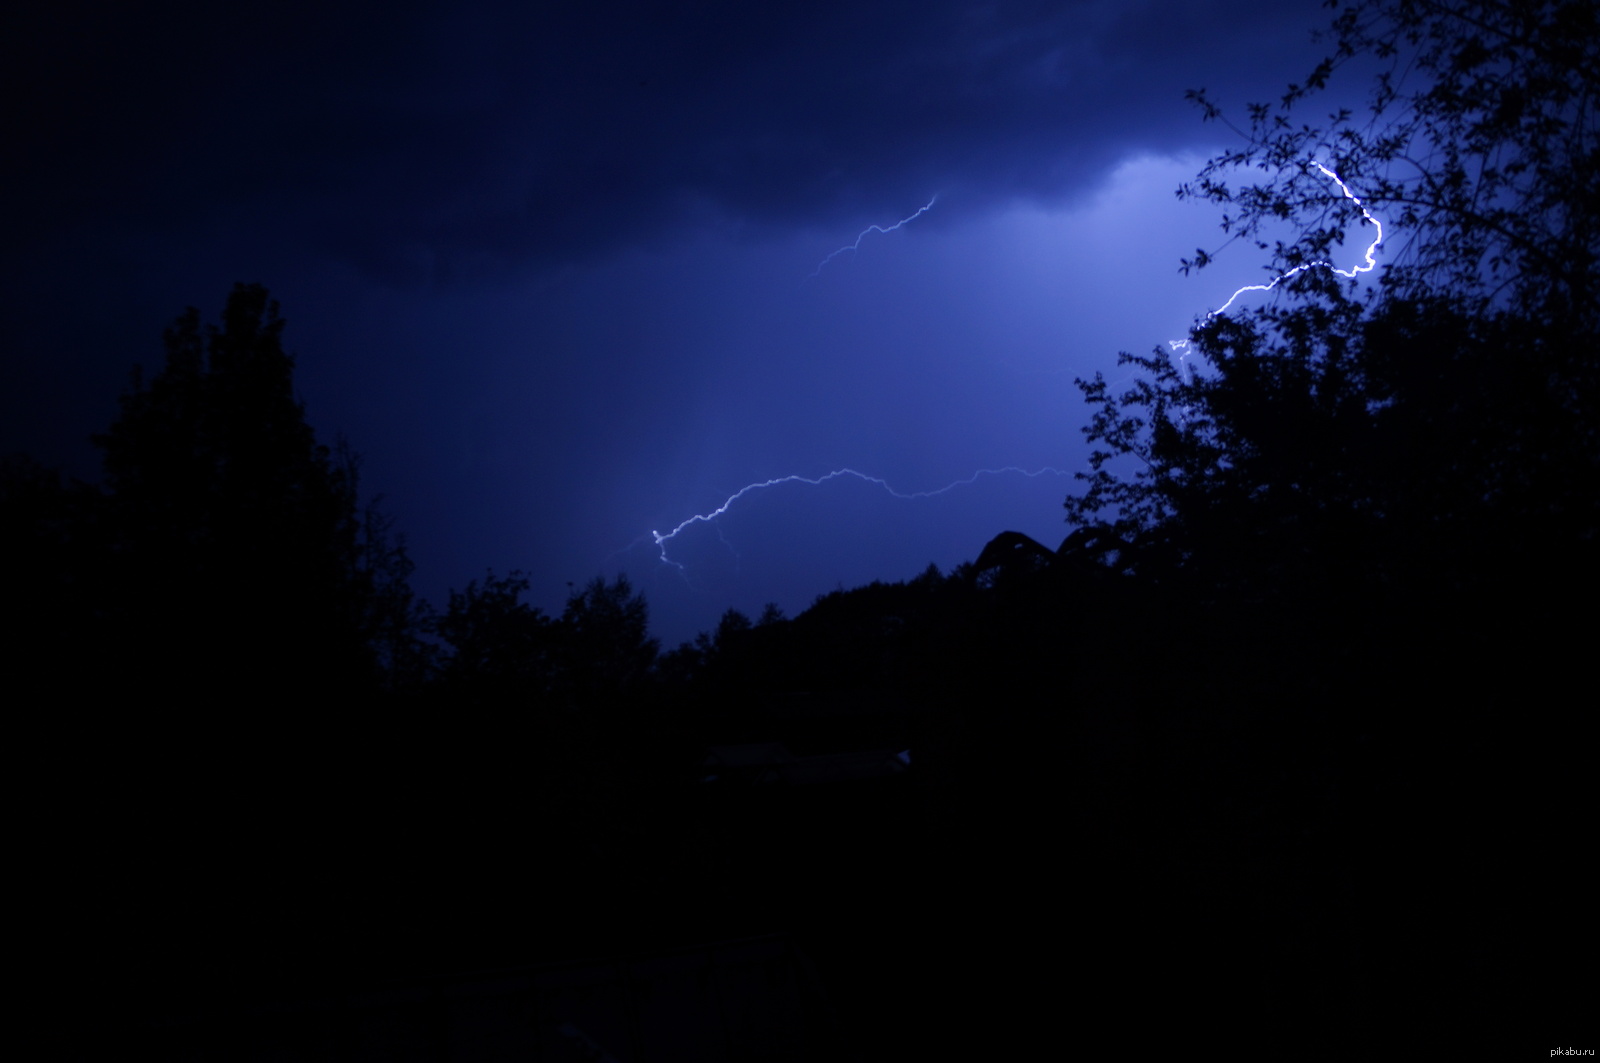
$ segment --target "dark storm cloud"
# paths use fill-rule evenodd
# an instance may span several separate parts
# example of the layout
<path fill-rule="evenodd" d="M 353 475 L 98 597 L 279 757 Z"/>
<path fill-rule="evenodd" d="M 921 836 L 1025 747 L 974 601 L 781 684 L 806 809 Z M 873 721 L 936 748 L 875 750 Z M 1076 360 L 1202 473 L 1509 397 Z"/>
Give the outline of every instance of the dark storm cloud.
<path fill-rule="evenodd" d="M 233 281 L 262 281 L 282 300 L 309 417 L 324 441 L 343 433 L 369 458 L 362 487 L 396 515 L 417 559 L 419 589 L 436 601 L 489 568 L 530 570 L 541 607 L 559 611 L 567 582 L 627 568 L 670 641 L 714 625 L 725 607 L 798 609 L 822 590 L 969 560 L 1000 529 L 1057 537 L 1068 476 L 997 477 L 912 505 L 861 481 L 766 492 L 672 543 L 690 572 L 662 563 L 649 534 L 715 508 L 746 483 L 852 467 L 908 492 L 931 490 L 986 468 L 1083 465 L 1075 375 L 1112 367 L 1116 349 L 1148 349 L 1227 294 L 1215 273 L 1180 289 L 1176 263 L 1216 229 L 1170 196 L 1227 135 L 1182 101 L 1185 88 L 1206 86 L 1230 106 L 1272 97 L 1316 62 L 1308 32 L 1325 14 L 1226 0 L 999 3 L 613 4 L 600 8 L 489 3 L 74 4 L 69 0 L 0 15 L 6 220 L 0 235 L 0 455 L 18 449 L 92 478 L 101 458 L 87 440 L 112 422 L 130 364 L 159 365 L 161 329 L 191 303 L 210 319 Z M 819 260 L 866 228 L 904 218 L 937 193 L 938 208 L 806 281 Z"/>
<path fill-rule="evenodd" d="M 133 240 L 253 231 L 345 260 L 391 282 L 446 282 L 609 251 L 707 220 L 758 229 L 888 215 L 935 191 L 977 203 L 1078 193 L 1129 149 L 1170 149 L 1195 141 L 1200 123 L 1179 103 L 1182 91 L 1261 54 L 1304 49 L 1307 24 L 1297 17 L 1265 21 L 1254 7 L 1232 2 L 1169 4 L 1090 0 L 1064 3 L 624 3 L 584 10 L 516 4 L 260 5 L 56 5 L 17 20 L 6 47 L 9 144 L 18 161 L 4 179 L 15 245 L 58 240 L 64 228 L 117 225 Z"/>

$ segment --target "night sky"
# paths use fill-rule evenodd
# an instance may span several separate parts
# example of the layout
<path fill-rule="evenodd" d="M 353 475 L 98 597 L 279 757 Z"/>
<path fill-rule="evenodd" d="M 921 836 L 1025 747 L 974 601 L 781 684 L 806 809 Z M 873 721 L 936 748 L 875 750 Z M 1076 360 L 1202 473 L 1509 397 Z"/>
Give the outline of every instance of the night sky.
<path fill-rule="evenodd" d="M 735 607 L 753 615 L 771 600 L 793 616 L 823 592 L 969 561 L 995 533 L 1014 528 L 1054 545 L 1066 532 L 1060 503 L 1085 465 L 1084 406 L 1072 378 L 1114 368 L 1118 350 L 1148 352 L 1261 273 L 1265 255 L 1237 244 L 1199 276 L 1180 276 L 1179 258 L 1223 243 L 1215 209 L 1176 200 L 1173 190 L 1234 136 L 1183 99 L 1200 86 L 1232 112 L 1279 95 L 1314 66 L 1321 5 L 1224 2 L 809 3 L 620 3 L 592 6 L 503 3 L 29 4 L 0 25 L 5 135 L 0 452 L 22 451 L 88 480 L 99 475 L 89 435 L 109 425 L 133 363 L 160 366 L 162 330 L 189 304 L 214 321 L 234 281 L 264 283 L 281 302 L 308 419 L 326 442 L 341 434 L 364 456 L 363 493 L 381 496 L 411 546 L 418 590 L 435 601 L 489 569 L 527 571 L 536 605 L 558 612 L 571 584 L 625 571 L 650 600 L 654 631 L 672 646 Z M 715 522 L 686 527 L 663 564 L 651 535 L 713 510 L 748 483 L 850 468 L 910 495 L 1009 468 L 935 497 L 905 500 L 854 476 L 751 491 Z M 1359 101 L 1365 83 L 1352 76 L 1331 97 Z"/>

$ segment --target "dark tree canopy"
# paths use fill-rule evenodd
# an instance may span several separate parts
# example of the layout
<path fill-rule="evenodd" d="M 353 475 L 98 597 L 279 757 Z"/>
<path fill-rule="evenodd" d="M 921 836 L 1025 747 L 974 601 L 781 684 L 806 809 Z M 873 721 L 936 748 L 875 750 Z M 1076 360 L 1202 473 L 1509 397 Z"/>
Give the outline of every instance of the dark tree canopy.
<path fill-rule="evenodd" d="M 1102 376 L 1079 382 L 1092 412 L 1085 431 L 1094 448 L 1082 493 L 1065 502 L 1070 523 L 1129 544 L 1116 563 L 1123 593 L 1166 637 L 1126 663 L 1115 681 L 1171 707 L 1173 720 L 1220 720 L 1237 707 L 1250 716 L 1242 740 L 1265 752 L 1275 728 L 1304 728 L 1263 761 L 1328 754 L 1339 775 L 1337 838 L 1355 839 L 1348 866 L 1370 886 L 1361 921 L 1372 928 L 1374 962 L 1357 977 L 1397 1000 L 1430 985 L 1383 1025 L 1485 1031 L 1498 1021 L 1534 1028 L 1515 985 L 1494 983 L 1490 972 L 1529 968 L 1512 954 L 1528 944 L 1593 939 L 1587 901 L 1561 883 L 1523 906 L 1494 891 L 1484 867 L 1535 866 L 1587 834 L 1580 814 L 1590 713 L 1570 693 L 1587 687 L 1592 629 L 1581 617 L 1598 588 L 1592 559 L 1600 523 L 1600 13 L 1590 0 L 1363 0 L 1336 8 L 1329 58 L 1277 103 L 1251 106 L 1240 148 L 1215 158 L 1181 194 L 1223 206 L 1225 233 L 1255 243 L 1273 289 L 1199 321 L 1182 350 L 1120 356 L 1138 375 L 1119 392 Z M 1357 60 L 1380 64 L 1367 114 L 1315 114 L 1316 93 Z M 1546 1015 L 1580 1016 L 1575 966 L 1536 960 Z M 1339 273 L 1375 236 L 1364 209 L 1385 228 L 1372 277 Z M 1431 899 L 1426 917 L 1387 899 L 1395 884 Z M 1183 268 L 1207 267 L 1214 255 L 1203 250 Z M 1223 112 L 1197 92 L 1208 119 Z"/>
<path fill-rule="evenodd" d="M 1301 85 L 1291 85 L 1277 106 L 1253 104 L 1242 147 L 1214 158 L 1179 194 L 1225 205 L 1224 230 L 1268 250 L 1262 229 L 1284 219 L 1302 228 L 1298 241 L 1271 245 L 1273 275 L 1303 263 L 1328 260 L 1342 240 L 1362 227 L 1361 207 L 1335 190 L 1316 164 L 1329 164 L 1384 221 L 1385 288 L 1396 297 L 1435 298 L 1446 292 L 1469 313 L 1504 309 L 1563 327 L 1594 331 L 1600 307 L 1595 283 L 1600 260 L 1600 129 L 1594 110 L 1600 87 L 1600 15 L 1588 0 L 1459 0 L 1361 0 L 1340 5 L 1329 34 L 1333 52 Z M 1365 116 L 1341 110 L 1323 121 L 1305 121 L 1317 92 L 1356 57 L 1381 63 Z M 1222 111 L 1201 92 L 1192 93 L 1210 119 L 1222 119 Z M 1234 176 L 1251 170 L 1267 176 L 1236 184 Z M 1312 271 L 1307 280 L 1328 281 L 1327 272 Z M 1203 265 L 1211 257 L 1203 252 L 1190 265 Z"/>
<path fill-rule="evenodd" d="M 566 681 L 570 694 L 581 701 L 604 700 L 643 682 L 654 664 L 659 650 L 659 642 L 648 634 L 648 605 L 643 597 L 635 593 L 626 575 L 620 575 L 612 582 L 598 576 L 569 595 L 561 621 L 568 663 Z"/>
<path fill-rule="evenodd" d="M 1194 328 L 1185 357 L 1122 355 L 1143 372 L 1132 388 L 1117 396 L 1102 377 L 1080 384 L 1094 412 L 1086 433 L 1096 446 L 1085 492 L 1066 503 L 1073 523 L 1104 523 L 1143 544 L 1142 557 L 1181 566 L 1198 559 L 1270 582 L 1286 567 L 1322 567 L 1330 557 L 1377 578 L 1385 566 L 1482 566 L 1464 559 L 1489 551 L 1567 554 L 1592 539 L 1600 512 L 1600 372 L 1593 354 L 1600 318 L 1600 129 L 1594 104 L 1600 85 L 1600 22 L 1591 3 L 1571 2 L 1439 4 L 1400 0 L 1347 5 L 1335 17 L 1330 58 L 1276 105 L 1252 105 L 1241 148 L 1215 158 L 1181 193 L 1225 206 L 1224 230 L 1269 252 L 1268 276 L 1285 278 L 1263 307 L 1209 316 Z M 1300 121 L 1316 92 L 1355 56 L 1381 60 L 1368 116 L 1335 113 L 1326 124 Z M 1347 257 L 1373 237 L 1364 208 L 1385 225 L 1377 284 L 1366 285 L 1319 264 Z M 1299 238 L 1268 243 L 1267 226 L 1286 221 Z M 1321 162 L 1343 177 L 1349 196 L 1319 168 Z M 1197 92 L 1208 119 L 1223 112 Z M 1184 268 L 1206 266 L 1213 256 L 1203 251 Z"/>
<path fill-rule="evenodd" d="M 548 694 L 555 669 L 555 624 L 538 609 L 521 601 L 529 582 L 519 571 L 500 578 L 489 572 L 484 579 L 471 581 L 463 591 L 451 591 L 446 611 L 433 622 L 433 630 L 450 648 L 441 672 L 444 683 L 458 694 L 518 697 L 527 705 Z"/>
<path fill-rule="evenodd" d="M 135 682 L 170 691 L 204 692 L 338 690 L 371 683 L 377 666 L 374 641 L 390 612 L 411 607 L 403 586 L 409 565 L 384 538 L 385 526 L 358 507 L 355 462 L 318 443 L 293 390 L 293 359 L 282 347 L 283 318 L 263 287 L 240 284 L 233 289 L 218 325 L 201 330 L 199 311 L 191 308 L 166 331 L 166 364 L 148 379 L 136 368 L 118 420 L 96 441 L 103 451 L 115 585 L 109 598 L 127 637 L 124 665 Z"/>

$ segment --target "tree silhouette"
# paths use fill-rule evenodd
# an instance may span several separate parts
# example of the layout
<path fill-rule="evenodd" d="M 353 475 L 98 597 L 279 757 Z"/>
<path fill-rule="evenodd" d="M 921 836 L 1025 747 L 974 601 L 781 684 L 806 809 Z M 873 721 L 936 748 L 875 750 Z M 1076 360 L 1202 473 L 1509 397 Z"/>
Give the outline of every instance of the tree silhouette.
<path fill-rule="evenodd" d="M 1593 598 L 1593 546 L 1600 529 L 1600 183 L 1600 134 L 1593 101 L 1600 86 L 1600 20 L 1592 3 L 1396 0 L 1349 5 L 1333 22 L 1333 54 L 1276 106 L 1252 106 L 1242 149 L 1216 157 L 1183 193 L 1225 206 L 1224 231 L 1269 252 L 1268 278 L 1282 278 L 1264 307 L 1214 314 L 1192 328 L 1186 354 L 1121 355 L 1139 374 L 1119 395 L 1101 375 L 1079 383 L 1093 412 L 1085 431 L 1095 448 L 1084 491 L 1065 503 L 1070 521 L 1126 540 L 1137 583 L 1167 617 L 1184 617 L 1183 638 L 1163 654 L 1161 702 L 1206 704 L 1206 713 L 1172 714 L 1177 726 L 1238 711 L 1253 764 L 1328 763 L 1329 796 L 1294 812 L 1310 824 L 1337 807 L 1321 845 L 1353 885 L 1338 905 L 1352 905 L 1373 1000 L 1408 998 L 1404 1012 L 1377 1003 L 1371 1020 L 1396 1038 L 1530 1022 L 1521 985 L 1494 973 L 1520 967 L 1513 941 L 1594 940 L 1587 902 L 1565 881 L 1542 890 L 1536 927 L 1515 927 L 1483 866 L 1531 866 L 1583 834 L 1576 815 L 1581 719 L 1565 692 L 1585 686 L 1588 630 L 1567 603 Z M 1327 126 L 1298 120 L 1312 95 L 1352 58 L 1383 61 L 1365 119 L 1340 111 Z M 1385 223 L 1382 263 L 1374 286 L 1324 268 L 1345 243 L 1371 240 L 1362 205 Z M 1575 962 L 1535 960 L 1549 1022 L 1585 1014 Z M 1394 885 L 1433 898 L 1426 916 L 1393 903 Z M 1299 237 L 1269 244 L 1267 225 L 1290 223 Z M 1362 204 L 1347 196 L 1316 164 L 1335 170 Z M 1208 119 L 1222 112 L 1197 92 Z M 1185 268 L 1211 263 L 1203 250 Z"/>
<path fill-rule="evenodd" d="M 528 581 L 519 571 L 500 578 L 489 572 L 482 581 L 471 581 L 463 591 L 451 591 L 447 611 L 434 622 L 434 631 L 449 645 L 449 652 L 441 673 L 447 688 L 458 696 L 516 698 L 526 702 L 547 696 L 556 670 L 557 626 L 538 609 L 520 600 L 528 589 Z"/>
<path fill-rule="evenodd" d="M 1342 9 L 1330 30 L 1334 51 L 1301 85 L 1291 85 L 1278 106 L 1252 105 L 1243 148 L 1215 157 L 1179 195 L 1218 203 L 1230 210 L 1223 231 L 1258 242 L 1264 228 L 1286 218 L 1303 229 L 1297 242 L 1275 244 L 1273 272 L 1328 258 L 1347 233 L 1361 227 L 1361 206 L 1330 187 L 1317 162 L 1330 164 L 1385 221 L 1388 291 L 1400 297 L 1436 298 L 1445 291 L 1469 313 L 1507 308 L 1570 328 L 1593 330 L 1600 307 L 1595 286 L 1600 234 L 1600 176 L 1593 163 L 1600 141 L 1592 104 L 1600 85 L 1600 15 L 1583 0 L 1463 0 L 1452 5 L 1423 0 L 1361 0 Z M 1367 118 L 1340 110 L 1326 126 L 1290 120 L 1341 66 L 1359 56 L 1380 61 Z M 1266 179 L 1235 186 L 1227 178 L 1238 171 L 1265 172 Z M 1211 120 L 1223 112 L 1201 91 L 1190 93 Z M 1212 257 L 1202 252 L 1185 267 L 1204 265 Z"/>
<path fill-rule="evenodd" d="M 282 347 L 283 319 L 264 287 L 240 284 L 229 295 L 220 326 L 201 330 L 199 312 L 191 307 L 165 334 L 167 356 L 163 369 L 148 380 L 136 368 L 118 420 L 95 440 L 103 451 L 116 582 L 110 597 L 123 629 L 125 679 L 166 693 L 196 696 L 231 690 L 259 694 L 303 692 L 310 683 L 327 692 L 370 686 L 377 665 L 372 642 L 382 616 L 412 608 L 403 583 L 410 567 L 381 520 L 358 509 L 354 460 L 337 461 L 329 448 L 317 442 L 292 387 L 293 358 Z"/>
<path fill-rule="evenodd" d="M 1252 105 L 1243 148 L 1217 157 L 1180 193 L 1225 205 L 1224 230 L 1271 252 L 1269 271 L 1286 297 L 1259 310 L 1213 315 L 1194 328 L 1186 358 L 1121 356 L 1142 374 L 1129 390 L 1114 396 L 1103 377 L 1078 382 L 1095 413 L 1085 431 L 1096 446 L 1085 492 L 1066 502 L 1072 522 L 1109 524 L 1120 536 L 1140 538 L 1143 558 L 1172 565 L 1231 557 L 1259 574 L 1336 540 L 1346 556 L 1375 531 L 1427 534 L 1413 549 L 1432 558 L 1461 553 L 1465 528 L 1479 547 L 1498 535 L 1587 542 L 1600 515 L 1600 372 L 1592 353 L 1600 322 L 1600 138 L 1591 97 L 1600 86 L 1600 25 L 1592 5 L 1566 2 L 1440 4 L 1405 2 L 1351 5 L 1334 22 L 1334 54 L 1284 96 L 1280 108 Z M 1344 62 L 1360 54 L 1392 64 L 1377 75 L 1368 121 L 1341 111 L 1326 128 L 1289 120 Z M 1374 211 L 1386 228 L 1380 284 L 1366 289 L 1324 267 L 1347 237 L 1372 238 L 1362 210 Z M 1298 240 L 1267 245 L 1264 226 L 1287 220 L 1300 230 Z M 1359 204 L 1318 169 L 1323 161 L 1343 177 Z M 1266 174 L 1252 184 L 1230 184 L 1234 173 Z M 1202 250 L 1185 268 L 1206 266 L 1213 257 Z M 1222 112 L 1197 92 L 1208 119 Z"/>
<path fill-rule="evenodd" d="M 606 702 L 636 687 L 645 679 L 659 652 L 659 642 L 648 634 L 648 604 L 642 596 L 634 593 L 627 577 L 621 574 L 611 583 L 599 576 L 569 596 L 561 619 L 566 667 L 565 683 L 568 694 L 580 703 Z"/>

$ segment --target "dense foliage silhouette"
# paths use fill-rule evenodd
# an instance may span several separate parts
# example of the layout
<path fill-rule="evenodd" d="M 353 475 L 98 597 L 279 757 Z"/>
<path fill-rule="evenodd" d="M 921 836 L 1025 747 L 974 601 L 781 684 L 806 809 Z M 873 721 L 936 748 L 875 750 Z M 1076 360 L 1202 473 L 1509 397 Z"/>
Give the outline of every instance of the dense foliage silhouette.
<path fill-rule="evenodd" d="M 317 442 L 292 387 L 293 358 L 282 347 L 283 318 L 260 285 L 237 285 L 227 300 L 220 325 L 201 330 L 199 311 L 191 309 L 166 331 L 166 363 L 148 380 L 136 369 L 117 421 L 96 440 L 105 457 L 105 519 L 111 583 L 105 589 L 106 608 L 119 634 L 119 681 L 162 700 L 301 696 L 313 688 L 332 698 L 363 691 L 377 680 L 375 634 L 404 584 L 403 559 L 375 557 L 394 548 L 373 539 L 382 527 L 362 518 L 353 464 Z"/>
<path fill-rule="evenodd" d="M 1225 206 L 1224 229 L 1269 253 L 1268 278 L 1289 275 L 1265 302 L 1200 321 L 1183 351 L 1121 357 L 1138 375 L 1119 395 L 1102 375 L 1080 383 L 1093 414 L 1085 430 L 1095 449 L 1084 492 L 1066 501 L 1070 521 L 1128 542 L 1115 561 L 1184 622 L 1168 629 L 1205 647 L 1209 662 L 1178 657 L 1224 696 L 1265 709 L 1245 740 L 1261 749 L 1326 745 L 1339 814 L 1326 844 L 1346 847 L 1336 872 L 1350 877 L 1349 910 L 1367 960 L 1352 972 L 1368 988 L 1373 1029 L 1421 1040 L 1423 1028 L 1508 1032 L 1578 1015 L 1581 977 L 1547 945 L 1568 935 L 1592 942 L 1593 926 L 1568 881 L 1539 886 L 1541 919 L 1524 925 L 1506 911 L 1512 883 L 1582 835 L 1573 808 L 1584 714 L 1572 710 L 1593 628 L 1571 608 L 1597 590 L 1592 557 L 1600 522 L 1600 381 L 1593 352 L 1600 337 L 1600 221 L 1594 93 L 1600 86 L 1600 21 L 1590 3 L 1400 2 L 1350 4 L 1334 20 L 1331 57 L 1276 105 L 1253 105 L 1240 149 L 1216 157 L 1183 193 Z M 1306 122 L 1304 112 L 1337 69 L 1356 58 L 1381 62 L 1368 115 Z M 1372 239 L 1359 207 L 1313 165 L 1320 160 L 1336 170 L 1387 229 L 1376 284 L 1312 268 Z M 1498 972 L 1544 963 L 1537 993 Z M 1410 984 L 1427 985 L 1401 1008 L 1383 1005 Z M 1270 244 L 1261 234 L 1286 222 L 1299 236 Z M 1306 725 L 1322 712 L 1335 724 L 1319 736 Z M 1430 897 L 1426 912 L 1404 901 L 1405 894 Z M 1223 112 L 1197 92 L 1208 119 Z M 1203 250 L 1185 268 L 1210 264 Z"/>
<path fill-rule="evenodd" d="M 1592 4 L 1408 3 L 1349 5 L 1334 23 L 1334 54 L 1300 86 L 1291 86 L 1278 107 L 1254 105 L 1242 148 L 1214 158 L 1184 194 L 1226 206 L 1225 231 L 1270 250 L 1269 277 L 1338 257 L 1342 241 L 1363 246 L 1373 236 L 1356 205 L 1314 166 L 1322 160 L 1338 171 L 1387 228 L 1379 283 L 1370 287 L 1323 269 L 1304 269 L 1279 286 L 1289 299 L 1209 318 L 1196 327 L 1181 365 L 1161 350 L 1146 358 L 1124 355 L 1143 375 L 1132 390 L 1114 396 L 1102 377 L 1081 384 L 1096 414 L 1086 431 L 1098 447 L 1085 493 L 1068 501 L 1069 516 L 1078 523 L 1106 522 L 1180 563 L 1196 554 L 1226 554 L 1228 539 L 1247 557 L 1270 530 L 1317 518 L 1359 543 L 1363 528 L 1437 529 L 1436 540 L 1404 562 L 1415 565 L 1463 534 L 1484 542 L 1520 530 L 1544 549 L 1593 536 L 1600 482 L 1593 341 L 1600 328 L 1600 188 L 1593 160 L 1600 144 L 1590 99 L 1600 85 L 1600 36 Z M 1343 62 L 1357 57 L 1382 59 L 1368 117 L 1339 112 L 1327 126 L 1294 121 Z M 1260 238 L 1266 227 L 1288 221 L 1300 235 L 1271 246 Z M 1197 93 L 1209 119 L 1222 111 Z M 1212 260 L 1204 251 L 1185 268 Z"/>

